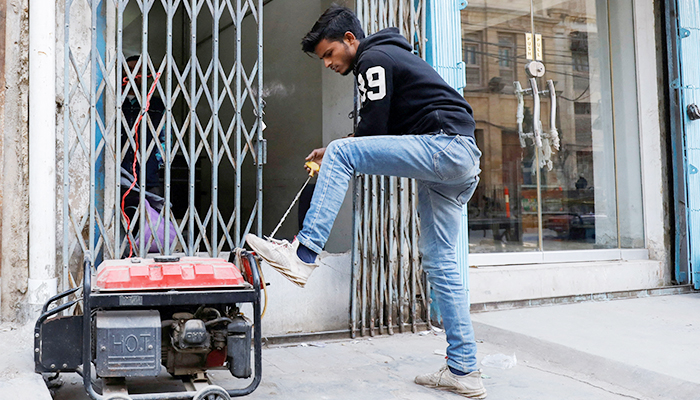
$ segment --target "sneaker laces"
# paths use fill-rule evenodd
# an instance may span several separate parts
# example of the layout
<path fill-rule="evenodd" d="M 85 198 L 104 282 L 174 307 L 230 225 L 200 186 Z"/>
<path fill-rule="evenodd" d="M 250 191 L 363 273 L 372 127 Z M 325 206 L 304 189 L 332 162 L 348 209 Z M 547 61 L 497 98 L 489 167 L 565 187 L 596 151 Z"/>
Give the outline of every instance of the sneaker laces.
<path fill-rule="evenodd" d="M 284 246 L 285 247 L 289 247 L 291 244 L 288 240 L 284 239 L 281 240 L 266 236 L 263 236 L 267 241 L 272 243 L 276 245 Z"/>

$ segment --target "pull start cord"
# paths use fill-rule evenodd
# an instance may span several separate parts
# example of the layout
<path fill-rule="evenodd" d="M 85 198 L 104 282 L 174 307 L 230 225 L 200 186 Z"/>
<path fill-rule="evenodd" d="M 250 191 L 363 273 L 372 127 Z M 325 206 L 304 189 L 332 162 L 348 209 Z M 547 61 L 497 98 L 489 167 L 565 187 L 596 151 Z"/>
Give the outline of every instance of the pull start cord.
<path fill-rule="evenodd" d="M 320 170 L 320 166 L 316 163 L 312 161 L 309 161 L 304 164 L 310 169 L 309 175 L 305 182 L 297 194 L 289 207 L 278 224 L 269 236 L 271 238 L 273 238 L 275 234 L 281 226 L 285 220 L 291 210 L 298 200 L 305 187 L 306 187 L 310 180 L 314 175 L 316 173 Z"/>

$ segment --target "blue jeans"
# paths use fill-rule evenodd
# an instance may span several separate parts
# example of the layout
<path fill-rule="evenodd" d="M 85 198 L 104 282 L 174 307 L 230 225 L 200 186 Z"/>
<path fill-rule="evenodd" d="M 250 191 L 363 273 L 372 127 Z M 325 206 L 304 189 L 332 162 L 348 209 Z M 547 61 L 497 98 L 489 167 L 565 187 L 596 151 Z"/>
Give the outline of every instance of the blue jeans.
<path fill-rule="evenodd" d="M 418 211 L 420 219 L 420 249 L 422 256 L 422 266 L 434 291 L 442 316 L 448 343 L 447 353 L 448 365 L 458 370 L 469 372 L 476 370 L 476 345 L 470 316 L 466 289 L 462 283 L 456 260 L 456 243 L 459 230 L 462 207 L 473 194 L 478 182 L 480 151 L 471 137 L 438 134 L 431 135 L 377 136 L 339 139 L 330 143 L 326 150 L 309 210 L 306 215 L 302 230 L 297 236 L 299 242 L 319 254 L 327 240 L 354 172 L 373 175 L 382 175 L 415 178 L 418 183 Z"/>

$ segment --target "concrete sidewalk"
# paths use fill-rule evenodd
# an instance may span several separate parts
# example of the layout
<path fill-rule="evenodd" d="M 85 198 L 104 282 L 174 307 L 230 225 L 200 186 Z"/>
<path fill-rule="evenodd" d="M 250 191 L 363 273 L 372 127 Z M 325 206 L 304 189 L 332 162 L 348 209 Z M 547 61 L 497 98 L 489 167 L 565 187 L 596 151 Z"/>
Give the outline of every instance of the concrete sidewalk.
<path fill-rule="evenodd" d="M 509 369 L 482 366 L 489 399 L 497 400 L 530 399 L 535 400 L 700 399 L 700 350 L 696 347 L 700 332 L 700 293 L 553 306 L 515 310 L 480 313 L 473 316 L 479 348 L 478 359 L 499 354 L 516 356 L 517 364 Z M 263 378 L 260 386 L 249 398 L 256 399 L 458 399 L 457 395 L 432 390 L 413 384 L 413 377 L 418 374 L 436 370 L 444 363 L 445 340 L 443 333 L 423 332 L 416 334 L 398 334 L 394 336 L 317 342 L 263 348 Z M 32 372 L 31 330 L 0 331 L 0 339 L 4 348 L 20 334 L 30 334 L 20 342 L 21 350 L 14 356 L 0 358 L 0 398 L 51 399 L 40 378 Z M 156 379 L 133 380 L 130 384 L 131 393 L 155 390 L 178 390 L 182 385 L 163 374 Z M 80 378 L 74 374 L 65 374 L 63 387 L 57 390 L 55 400 L 87 400 Z M 225 371 L 212 372 L 213 381 L 224 387 L 241 386 Z"/>

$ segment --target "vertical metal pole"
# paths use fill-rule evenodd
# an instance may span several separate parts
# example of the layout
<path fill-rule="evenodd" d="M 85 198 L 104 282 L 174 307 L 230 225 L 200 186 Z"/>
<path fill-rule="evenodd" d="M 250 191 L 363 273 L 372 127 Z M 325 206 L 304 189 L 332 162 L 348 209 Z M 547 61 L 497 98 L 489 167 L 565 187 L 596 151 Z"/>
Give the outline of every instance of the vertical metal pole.
<path fill-rule="evenodd" d="M 406 178 L 399 178 L 398 181 L 399 189 L 398 197 L 399 205 L 398 210 L 400 217 L 399 216 L 398 239 L 398 264 L 397 275 L 398 317 L 399 332 L 404 333 L 404 317 L 403 313 L 404 303 L 404 267 L 403 263 L 404 259 L 404 254 L 407 254 L 407 247 L 404 241 L 404 234 L 407 224 L 405 212 L 406 207 L 405 196 L 406 195 L 405 184 Z"/>
<path fill-rule="evenodd" d="M 139 125 L 140 130 L 139 135 L 140 164 L 139 181 L 140 188 L 139 195 L 139 249 L 138 254 L 142 257 L 146 256 L 145 230 L 147 214 L 145 206 L 146 176 L 146 167 L 148 157 L 147 152 L 147 142 L 149 114 L 147 112 Z M 142 37 L 141 70 L 141 105 L 142 109 L 146 107 L 147 101 L 148 83 L 147 81 L 149 57 L 148 52 L 148 14 L 151 3 L 145 0 L 142 4 Z"/>
<path fill-rule="evenodd" d="M 219 110 L 220 106 L 218 85 L 219 77 L 219 22 L 220 14 L 219 0 L 213 0 L 210 4 L 214 6 L 210 10 L 213 18 L 212 29 L 212 57 L 211 61 L 213 66 L 212 89 L 212 125 L 212 140 L 211 144 L 212 152 L 212 180 L 211 185 L 212 205 L 212 213 L 211 240 L 210 238 L 212 256 L 217 257 L 219 252 L 218 239 L 218 223 L 219 219 L 218 198 L 218 178 L 219 156 Z"/>
<path fill-rule="evenodd" d="M 411 263 L 411 289 L 410 291 L 411 295 L 410 306 L 412 330 L 414 333 L 417 331 L 416 308 L 417 294 L 416 289 L 416 282 L 418 278 L 418 271 L 420 266 L 418 252 L 418 223 L 417 204 L 418 200 L 417 187 L 417 183 L 415 179 L 410 180 L 411 198 Z"/>
<path fill-rule="evenodd" d="M 619 192 L 618 169 L 617 157 L 618 153 L 617 149 L 616 118 L 612 118 L 613 165 L 615 194 L 614 193 L 615 203 L 615 214 L 617 234 L 617 248 L 621 249 L 620 226 L 620 209 Z M 612 34 L 610 29 L 608 29 L 608 49 L 611 69 L 610 74 L 611 100 L 610 102 L 612 115 L 615 116 L 615 93 L 613 79 L 614 70 L 613 72 L 614 63 L 612 62 L 613 58 Z M 607 11 L 607 16 L 611 16 L 610 3 L 606 1 Z"/>
<path fill-rule="evenodd" d="M 71 103 L 70 90 L 70 55 L 71 51 L 70 44 L 70 9 L 72 4 L 72 0 L 66 0 L 64 4 L 64 47 L 63 51 L 64 61 L 63 94 L 64 101 L 63 114 L 63 210 L 62 218 L 63 220 L 62 269 L 62 288 L 64 291 L 70 289 L 69 276 L 69 247 L 70 242 L 69 235 L 70 229 L 69 222 L 70 218 L 69 211 L 70 179 L 69 171 L 70 167 L 70 123 L 69 119 Z"/>
<path fill-rule="evenodd" d="M 379 213 L 378 217 L 379 233 L 378 237 L 379 245 L 379 288 L 378 305 L 379 319 L 379 334 L 383 335 L 385 331 L 384 311 L 387 303 L 386 292 L 385 270 L 386 266 L 385 261 L 385 244 L 387 236 L 386 222 L 385 197 L 385 187 L 386 177 L 382 176 L 380 179 L 379 196 Z"/>
<path fill-rule="evenodd" d="M 258 113 L 257 117 L 258 123 L 258 143 L 263 143 L 263 120 L 264 112 L 263 85 L 263 22 L 263 0 L 258 0 L 258 59 L 257 63 L 258 69 L 258 82 L 257 89 Z M 264 156 L 262 146 L 258 146 L 257 181 L 257 202 L 258 206 L 256 211 L 257 215 L 258 228 L 258 232 L 262 234 L 263 200 L 263 187 L 262 183 L 263 173 L 263 164 L 262 160 Z"/>
<path fill-rule="evenodd" d="M 367 299 L 368 295 L 367 290 L 368 284 L 369 262 L 369 234 L 368 230 L 369 222 L 369 175 L 363 175 L 363 200 L 362 209 L 363 213 L 362 252 L 362 273 L 361 294 L 362 298 L 361 317 L 361 334 L 363 337 L 366 333 L 368 321 L 367 322 L 368 316 L 367 312 L 368 308 Z"/>
<path fill-rule="evenodd" d="M 361 227 L 362 225 L 359 212 L 361 204 L 361 191 L 360 193 L 361 182 L 360 177 L 356 172 L 353 177 L 353 220 L 352 261 L 351 292 L 351 308 L 350 312 L 351 330 L 351 337 L 355 339 L 356 335 L 358 318 L 357 310 L 358 296 L 358 283 L 360 275 L 361 253 L 360 247 L 361 233 Z M 359 90 L 355 81 L 353 93 L 354 97 L 353 106 L 353 133 L 357 127 L 359 119 Z M 363 3 L 360 0 L 358 7 Z"/>
<path fill-rule="evenodd" d="M 377 241 L 378 237 L 377 226 L 377 220 L 378 216 L 377 207 L 377 195 L 376 191 L 377 183 L 377 175 L 372 175 L 370 181 L 371 189 L 371 197 L 370 210 L 371 216 L 369 221 L 371 248 L 371 262 L 370 267 L 371 271 L 369 288 L 370 292 L 370 335 L 375 336 L 375 328 L 378 300 L 376 296 L 377 270 L 378 259 L 377 248 Z"/>
<path fill-rule="evenodd" d="M 188 193 L 189 197 L 188 204 L 189 208 L 188 213 L 188 244 L 186 254 L 192 257 L 195 253 L 194 245 L 195 221 L 195 177 L 196 158 L 195 151 L 196 121 L 197 117 L 196 110 L 197 96 L 196 91 L 197 69 L 197 57 L 196 53 L 197 45 L 196 39 L 197 35 L 197 28 L 198 0 L 191 0 L 190 14 L 190 67 L 189 71 L 190 75 L 190 88 L 189 92 L 190 100 L 189 143 L 189 184 Z"/>
<path fill-rule="evenodd" d="M 393 327 L 394 297 L 393 293 L 394 279 L 394 272 L 399 270 L 397 260 L 398 256 L 397 249 L 397 218 L 396 214 L 397 210 L 396 189 L 396 177 L 391 176 L 389 179 L 389 228 L 388 232 L 389 244 L 389 267 L 387 287 L 388 309 L 387 322 L 389 335 L 393 335 L 394 332 Z"/>
<path fill-rule="evenodd" d="M 90 64 L 90 147 L 89 151 L 90 173 L 89 220 L 89 241 L 88 245 L 90 260 L 94 266 L 95 258 L 95 196 L 96 192 L 95 181 L 96 174 L 95 167 L 96 153 L 95 149 L 96 123 L 96 104 L 97 100 L 96 96 L 97 86 L 96 78 L 97 70 L 97 58 L 99 55 L 97 51 L 97 11 L 99 0 L 92 0 L 91 5 L 91 41 Z"/>
<path fill-rule="evenodd" d="M 242 99 L 241 77 L 242 71 L 241 49 L 242 39 L 242 34 L 241 29 L 242 19 L 241 0 L 236 0 L 236 49 L 236 117 L 236 159 L 235 196 L 234 200 L 235 216 L 235 237 L 237 242 L 241 242 L 241 231 L 240 226 L 241 210 L 240 212 L 242 175 L 241 166 L 242 166 L 241 141 L 242 107 L 241 103 Z M 259 230 L 258 235 L 263 233 Z"/>
<path fill-rule="evenodd" d="M 402 34 L 406 31 L 404 31 L 405 24 L 405 20 L 404 15 L 405 17 L 404 10 L 405 0 L 398 0 L 399 6 L 398 19 L 397 23 L 398 21 L 399 28 Z"/>
<path fill-rule="evenodd" d="M 173 53 L 172 45 L 173 35 L 173 22 L 175 11 L 175 7 L 172 0 L 168 0 L 167 21 L 166 54 L 167 62 L 166 71 L 166 118 L 165 135 L 166 147 L 165 151 L 164 192 L 165 199 L 164 210 L 164 255 L 172 255 L 172 246 L 170 242 L 171 208 L 171 194 L 170 190 L 171 186 L 172 150 L 172 85 Z"/>
<path fill-rule="evenodd" d="M 360 218 L 361 194 L 360 189 L 361 185 L 359 176 L 356 173 L 353 179 L 353 220 L 352 261 L 351 294 L 351 307 L 350 311 L 351 331 L 351 337 L 356 338 L 358 317 L 357 308 L 358 298 L 357 294 L 358 288 L 358 283 L 360 275 L 361 254 L 359 245 L 361 238 L 361 222 Z"/>
<path fill-rule="evenodd" d="M 406 4 L 405 5 L 405 12 L 407 13 L 405 21 L 406 21 L 406 30 L 404 34 L 409 42 L 412 46 L 415 53 L 415 43 L 416 39 L 415 32 L 415 27 L 416 21 L 414 13 L 415 11 L 415 1 L 411 0 L 404 0 Z"/>
<path fill-rule="evenodd" d="M 426 35 L 427 35 L 426 31 L 427 23 L 427 9 L 426 0 L 420 0 L 421 14 L 420 37 L 421 39 L 419 47 L 420 56 L 424 61 L 426 58 L 426 49 L 427 39 Z M 462 29 L 459 25 L 457 29 Z"/>
<path fill-rule="evenodd" d="M 115 0 L 117 9 L 117 35 L 116 40 L 117 44 L 116 55 L 116 60 L 117 64 L 115 73 L 117 78 L 116 89 L 116 97 L 115 101 L 116 109 L 115 140 L 115 182 L 116 186 L 115 195 L 116 215 L 114 227 L 114 244 L 115 248 L 114 253 L 114 257 L 121 257 L 123 252 L 121 240 L 121 231 L 124 223 L 121 211 L 121 174 L 122 152 L 122 120 L 123 112 L 122 108 L 123 70 L 123 64 L 124 60 L 123 53 L 123 10 L 124 12 L 123 0 Z M 126 235 L 128 235 L 128 226 L 126 230 Z M 69 81 L 64 80 L 64 85 Z"/>

